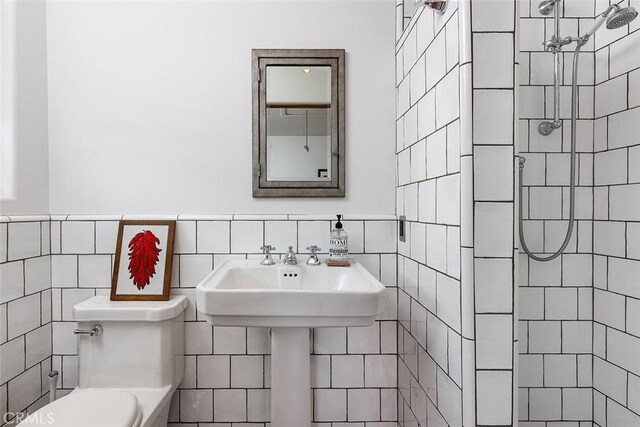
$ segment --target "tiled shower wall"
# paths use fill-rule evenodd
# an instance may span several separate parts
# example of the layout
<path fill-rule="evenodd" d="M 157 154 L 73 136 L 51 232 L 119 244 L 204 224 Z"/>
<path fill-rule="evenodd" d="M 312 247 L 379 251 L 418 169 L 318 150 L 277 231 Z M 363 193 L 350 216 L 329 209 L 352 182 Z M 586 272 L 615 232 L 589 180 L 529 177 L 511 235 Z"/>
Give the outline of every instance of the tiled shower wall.
<path fill-rule="evenodd" d="M 570 244 L 563 255 L 550 262 L 536 262 L 522 253 L 520 257 L 519 294 L 520 345 L 519 368 L 519 417 L 521 426 L 555 425 L 559 422 L 590 422 L 592 418 L 592 241 L 593 191 L 594 43 L 592 38 L 582 49 L 578 74 L 579 102 L 577 129 L 577 151 L 576 224 Z M 571 75 L 574 44 L 565 46 L 561 59 L 561 118 L 564 125 L 549 136 L 541 136 L 536 128 L 540 122 L 553 117 L 553 55 L 543 50 L 542 42 L 554 36 L 553 15 L 545 17 L 538 12 L 538 1 L 521 2 L 519 73 L 520 94 L 519 111 L 519 151 L 526 160 L 524 171 L 523 213 L 525 235 L 528 246 L 534 253 L 550 255 L 559 248 L 565 236 L 569 206 L 570 110 Z M 595 12 L 594 0 L 563 0 L 560 4 L 562 37 L 584 34 L 592 22 Z"/>
<path fill-rule="evenodd" d="M 461 143 L 463 187 L 462 202 L 463 334 L 473 340 L 475 347 L 475 358 L 470 361 L 475 370 L 475 426 L 501 426 L 518 424 L 517 391 L 517 307 L 518 289 L 515 285 L 518 270 L 516 220 L 515 180 L 516 132 L 515 112 L 517 108 L 517 52 L 519 2 L 510 0 L 472 0 L 470 19 L 471 37 L 465 41 L 466 50 L 461 81 L 461 97 L 471 97 L 471 115 L 461 129 L 462 138 L 472 143 Z M 465 425 L 472 426 L 474 420 L 465 417 Z"/>
<path fill-rule="evenodd" d="M 396 55 L 398 96 L 397 143 L 398 178 L 397 214 L 407 216 L 408 241 L 398 245 L 399 390 L 401 398 L 398 417 L 406 426 L 442 424 L 471 426 L 514 425 L 517 418 L 514 369 L 516 344 L 514 299 L 517 295 L 513 288 L 516 266 L 514 234 L 515 70 L 516 3 L 500 1 L 450 2 L 445 14 L 440 16 L 425 8 L 417 11 L 400 36 Z"/>
<path fill-rule="evenodd" d="M 459 14 L 455 2 L 442 17 L 427 9 L 418 9 L 398 42 L 396 58 L 397 110 L 397 214 L 406 216 L 406 241 L 398 243 L 398 385 L 399 389 L 398 420 L 402 426 L 462 426 L 462 362 L 460 236 L 460 155 L 458 27 Z"/>
<path fill-rule="evenodd" d="M 578 157 L 577 227 L 566 254 L 551 263 L 538 263 L 522 255 L 520 283 L 521 351 L 520 363 L 520 420 L 531 420 L 530 425 L 554 424 L 559 421 L 592 422 L 601 426 L 630 426 L 640 424 L 640 369 L 636 359 L 640 351 L 637 280 L 639 267 L 635 225 L 638 220 L 637 168 L 636 153 L 640 79 L 637 22 L 616 30 L 601 29 L 585 47 L 581 56 L 578 82 L 580 87 L 577 138 Z M 550 38 L 553 33 L 550 18 L 544 19 L 537 11 L 537 2 L 532 1 L 528 12 L 523 9 L 520 67 L 521 98 L 520 109 L 521 150 L 527 159 L 525 170 L 525 211 L 527 240 L 534 251 L 550 253 L 558 247 L 564 234 L 568 209 L 570 81 L 572 48 L 563 54 L 562 131 L 543 138 L 537 132 L 538 119 L 552 117 L 552 55 L 541 51 L 540 40 Z M 562 36 L 583 34 L 591 24 L 593 17 L 608 7 L 609 1 L 566 1 L 562 2 Z"/>
<path fill-rule="evenodd" d="M 514 162 L 515 60 L 516 2 L 460 1 L 450 3 L 443 17 L 426 8 L 419 8 L 399 35 L 397 50 L 397 213 L 407 218 L 407 241 L 399 243 L 398 290 L 399 420 L 403 426 L 428 425 L 474 426 L 513 425 L 518 416 L 515 401 L 514 355 L 516 342 L 513 282 L 516 266 L 514 234 Z M 504 10 L 499 16 L 492 13 L 497 10 Z"/>
<path fill-rule="evenodd" d="M 181 216 L 177 222 L 175 254 L 173 265 L 172 294 L 186 294 L 190 302 L 186 317 L 185 335 L 186 357 L 185 377 L 172 403 L 170 422 L 194 426 L 204 423 L 248 423 L 252 426 L 263 426 L 269 420 L 270 348 L 268 328 L 211 327 L 195 310 L 195 285 L 223 260 L 233 258 L 262 258 L 259 247 L 266 243 L 276 246 L 278 255 L 284 253 L 290 244 L 299 252 L 299 263 L 306 260 L 306 246 L 316 244 L 327 252 L 331 218 L 278 215 L 264 217 L 236 215 L 232 216 L 194 217 Z M 395 427 L 397 398 L 396 363 L 396 222 L 394 217 L 347 218 L 343 225 L 350 236 L 350 253 L 387 286 L 387 311 L 369 328 L 315 328 L 312 338 L 312 376 L 314 419 L 318 426 Z M 96 294 L 108 295 L 115 248 L 115 242 L 119 217 L 53 216 L 51 223 L 51 266 L 53 341 L 53 368 L 61 370 L 61 386 L 66 393 L 77 385 L 77 350 L 71 311 L 73 305 Z"/>
<path fill-rule="evenodd" d="M 49 224 L 48 217 L 31 217 L 19 222 L 0 221 L 0 425 L 12 420 L 16 414 L 29 409 L 36 409 L 47 402 L 48 385 L 47 376 L 51 368 L 52 345 L 51 340 L 51 305 Z"/>
<path fill-rule="evenodd" d="M 593 375 L 594 397 L 594 423 L 599 426 L 640 426 L 640 19 L 636 20 L 629 25 L 616 30 L 600 30 L 595 37 L 595 54 L 594 195 L 593 259 L 594 310 Z M 605 9 L 608 2 L 596 1 L 596 11 Z M 639 9 L 640 2 L 632 1 L 632 5 Z M 629 1 L 624 1 L 621 6 L 627 6 Z"/>

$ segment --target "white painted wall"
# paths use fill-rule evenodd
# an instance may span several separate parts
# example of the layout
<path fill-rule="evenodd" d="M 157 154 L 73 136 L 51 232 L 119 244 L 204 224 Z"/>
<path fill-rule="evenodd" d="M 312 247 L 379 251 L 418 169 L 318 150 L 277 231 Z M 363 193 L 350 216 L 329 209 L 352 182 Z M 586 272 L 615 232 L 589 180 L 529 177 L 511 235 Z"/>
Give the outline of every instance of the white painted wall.
<path fill-rule="evenodd" d="M 13 111 L 9 116 L 11 132 L 3 135 L 2 160 L 0 164 L 13 170 L 11 174 L 13 178 L 11 197 L 0 199 L 0 213 L 4 215 L 45 214 L 49 212 L 48 148 L 47 139 L 47 70 L 46 5 L 44 1 L 19 1 L 15 3 L 14 37 L 14 76 L 11 89 L 13 99 L 3 106 L 13 105 Z M 3 139 L 11 133 L 12 138 Z"/>
<path fill-rule="evenodd" d="M 394 214 L 394 116 L 395 112 L 394 75 L 394 0 L 376 1 L 297 1 L 99 2 L 55 1 L 48 4 L 49 127 L 52 213 L 335 213 Z M 343 199 L 252 199 L 251 192 L 251 48 L 346 48 L 347 92 L 347 197 Z"/>

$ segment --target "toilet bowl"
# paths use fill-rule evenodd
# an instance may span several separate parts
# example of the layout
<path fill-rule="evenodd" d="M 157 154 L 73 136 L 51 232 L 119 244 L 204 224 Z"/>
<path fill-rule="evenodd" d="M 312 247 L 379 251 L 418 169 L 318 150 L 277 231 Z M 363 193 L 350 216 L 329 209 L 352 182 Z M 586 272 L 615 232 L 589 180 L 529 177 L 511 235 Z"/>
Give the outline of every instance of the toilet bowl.
<path fill-rule="evenodd" d="M 77 390 L 49 404 L 32 414 L 18 425 L 22 426 L 43 425 L 73 427 L 116 427 L 139 427 L 142 419 L 142 410 L 135 395 L 126 391 L 104 390 Z"/>
<path fill-rule="evenodd" d="M 74 306 L 73 317 L 78 323 L 78 331 L 89 331 L 97 325 L 102 326 L 102 333 L 98 335 L 78 334 L 78 386 L 69 394 L 41 408 L 22 421 L 18 426 L 110 427 L 163 427 L 167 425 L 169 408 L 172 396 L 184 375 L 184 311 L 188 304 L 186 296 L 172 296 L 169 301 L 110 301 L 108 296 L 96 296 Z"/>

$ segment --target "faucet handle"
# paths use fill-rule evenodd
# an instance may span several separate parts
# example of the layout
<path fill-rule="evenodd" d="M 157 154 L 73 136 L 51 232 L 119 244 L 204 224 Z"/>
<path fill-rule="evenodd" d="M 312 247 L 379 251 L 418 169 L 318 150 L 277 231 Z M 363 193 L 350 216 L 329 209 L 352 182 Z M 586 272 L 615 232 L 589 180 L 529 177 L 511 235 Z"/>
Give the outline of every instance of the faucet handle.
<path fill-rule="evenodd" d="M 263 251 L 264 254 L 270 254 L 271 252 L 276 250 L 276 247 L 269 245 L 264 245 L 259 248 Z"/>
<path fill-rule="evenodd" d="M 317 245 L 311 245 L 306 248 L 306 249 L 311 252 L 311 254 L 315 255 L 317 252 L 321 251 L 321 247 L 320 249 Z"/>
<path fill-rule="evenodd" d="M 274 265 L 275 263 L 270 252 L 276 249 L 274 246 L 268 245 L 263 245 L 260 249 L 262 250 L 265 255 L 265 258 L 261 261 L 260 265 Z"/>
<path fill-rule="evenodd" d="M 318 258 L 317 253 L 317 252 L 321 250 L 317 245 L 311 245 L 306 248 L 310 253 L 309 259 L 306 261 L 307 265 L 316 266 L 322 265 Z"/>

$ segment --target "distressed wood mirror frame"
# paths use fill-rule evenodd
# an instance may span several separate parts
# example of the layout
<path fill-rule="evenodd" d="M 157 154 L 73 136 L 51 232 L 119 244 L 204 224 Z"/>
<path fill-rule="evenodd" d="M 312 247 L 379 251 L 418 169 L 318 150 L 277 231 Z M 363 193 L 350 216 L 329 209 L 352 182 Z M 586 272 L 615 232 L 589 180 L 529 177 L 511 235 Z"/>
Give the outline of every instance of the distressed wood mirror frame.
<path fill-rule="evenodd" d="M 345 51 L 341 49 L 253 49 L 252 54 L 252 83 L 253 103 L 252 107 L 253 147 L 253 197 L 345 197 Z M 331 166 L 330 181 L 283 181 L 267 180 L 267 106 L 266 99 L 267 77 L 267 66 L 331 66 Z"/>

